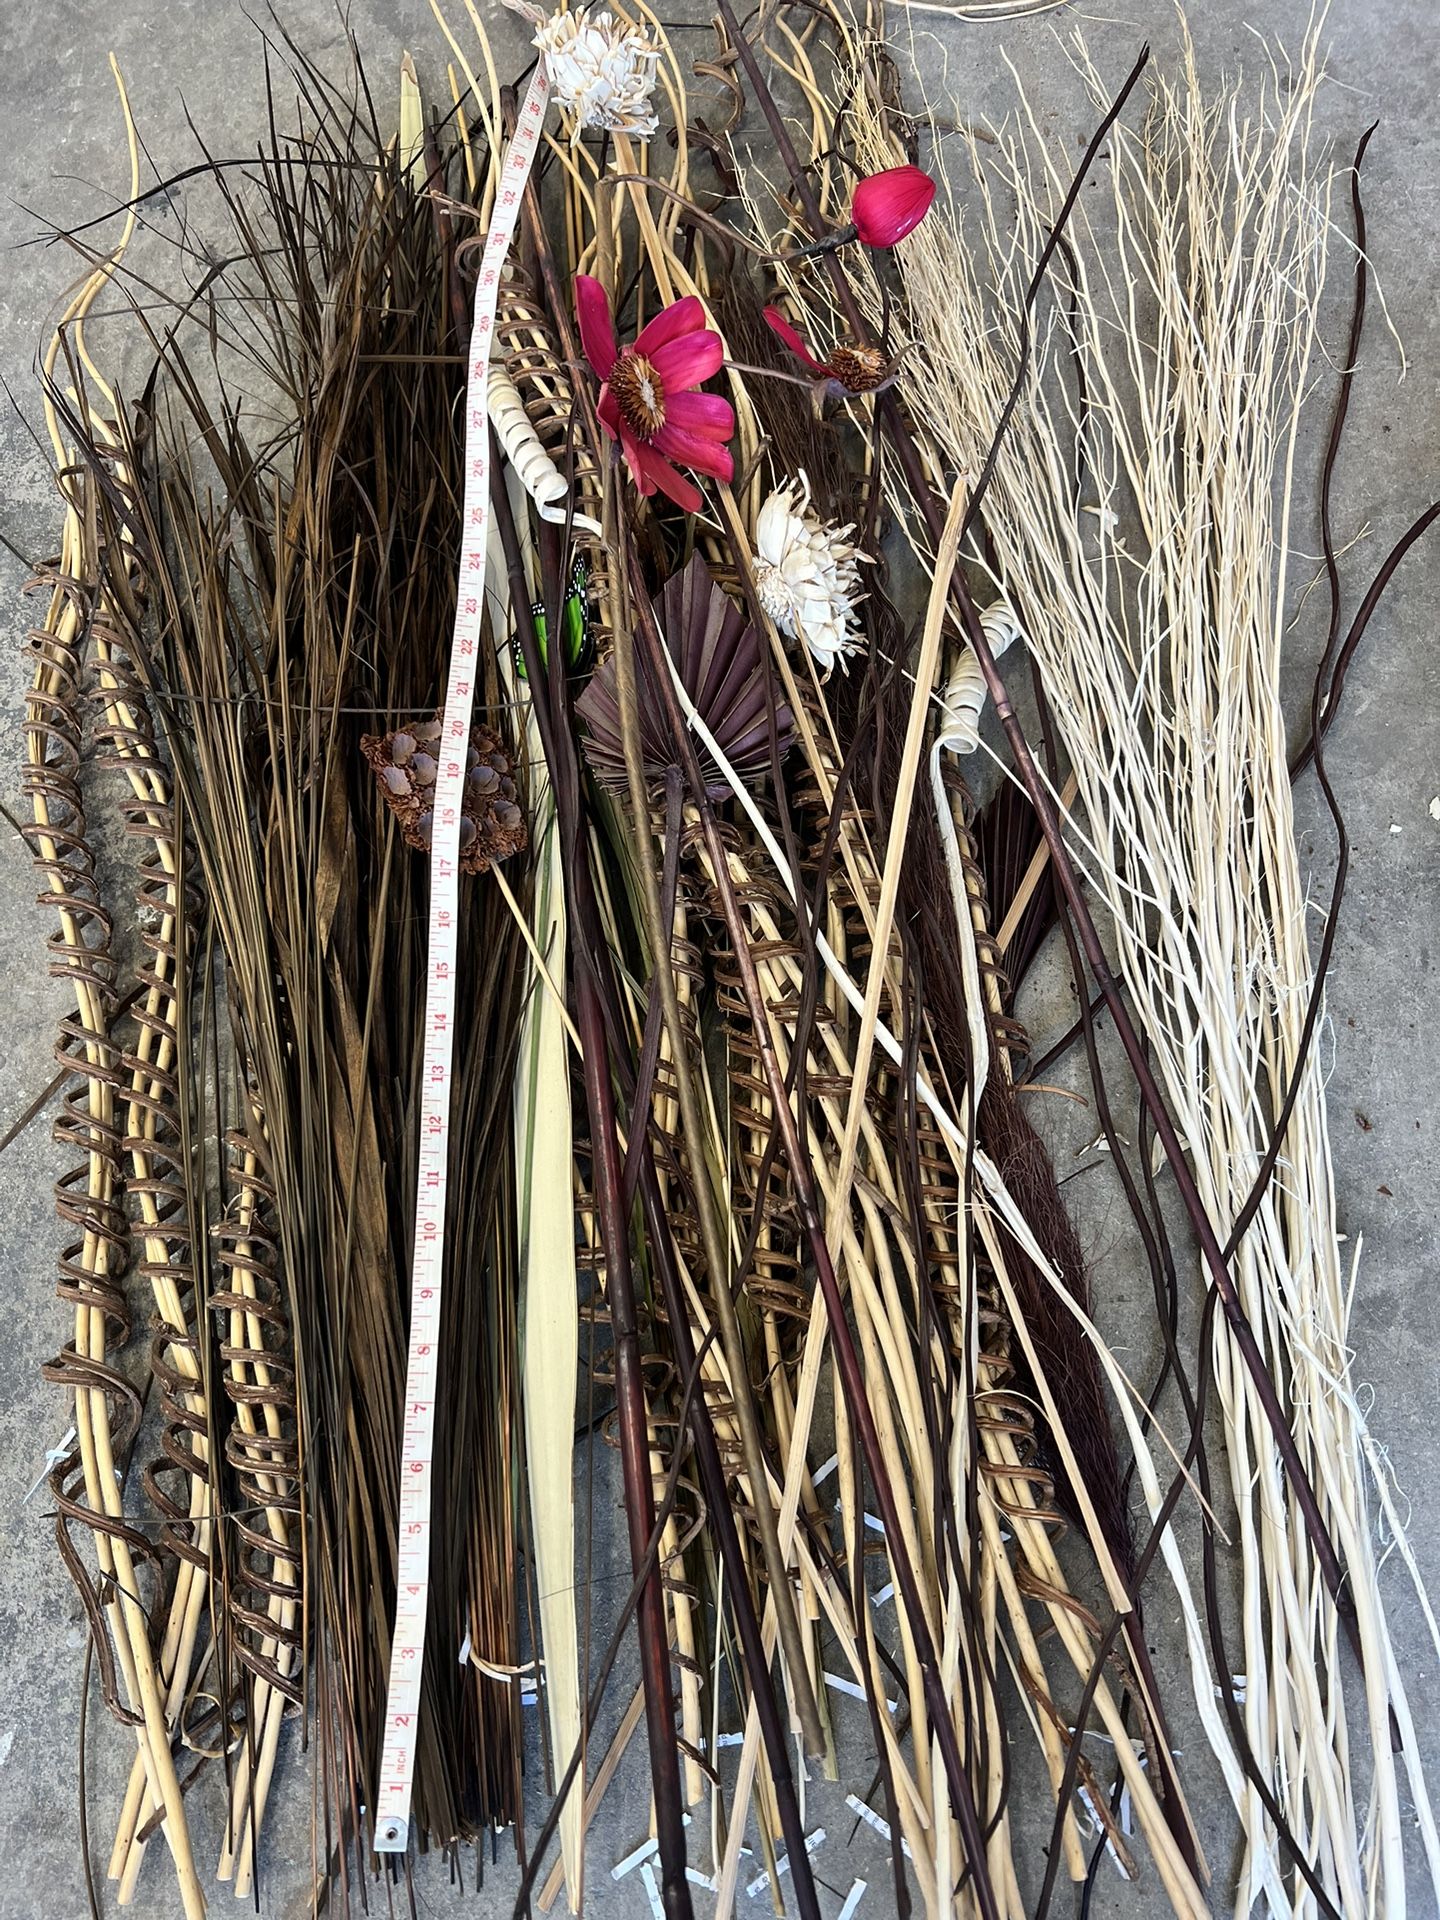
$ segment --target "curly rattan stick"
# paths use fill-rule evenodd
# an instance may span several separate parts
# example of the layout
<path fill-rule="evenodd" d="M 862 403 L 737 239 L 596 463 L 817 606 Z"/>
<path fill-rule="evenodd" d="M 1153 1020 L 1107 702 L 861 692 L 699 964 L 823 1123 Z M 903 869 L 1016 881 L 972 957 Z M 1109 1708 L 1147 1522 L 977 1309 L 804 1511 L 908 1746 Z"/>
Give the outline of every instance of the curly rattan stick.
<path fill-rule="evenodd" d="M 273 1217 L 274 1195 L 263 1175 L 263 1134 L 258 1113 L 253 1113 L 251 1132 L 229 1138 L 239 1163 L 238 1193 L 227 1218 L 216 1230 L 228 1284 L 210 1295 L 210 1307 L 224 1322 L 222 1353 L 233 1414 L 225 1455 L 237 1478 L 240 1502 L 230 1522 L 239 1540 L 238 1577 L 228 1598 L 238 1657 L 249 1678 L 245 1736 L 232 1782 L 231 1805 L 218 1877 L 233 1878 L 237 1897 L 246 1897 L 253 1881 L 254 1853 L 273 1776 L 283 1713 L 303 1702 L 298 1414 L 288 1318 L 277 1271 L 279 1252 Z"/>
<path fill-rule="evenodd" d="M 45 1373 L 74 1390 L 77 1447 L 51 1477 L 62 1553 L 86 1600 L 108 1697 L 118 1705 L 114 1674 L 118 1664 L 131 1705 L 122 1715 L 135 1724 L 143 1776 L 154 1804 L 162 1809 L 188 1920 L 203 1910 L 170 1743 L 170 1725 L 152 1652 L 136 1566 L 154 1550 L 125 1517 L 116 1460 L 138 1426 L 139 1396 L 106 1360 L 110 1332 L 128 1330 L 129 1314 L 117 1281 L 127 1235 L 122 1207 L 117 1092 L 122 1083 L 108 1024 L 114 972 L 108 953 L 108 919 L 97 899 L 78 786 L 79 730 L 73 714 L 84 636 L 85 585 L 97 572 L 86 529 L 93 524 L 85 479 L 65 482 L 67 505 L 61 557 L 45 622 L 31 638 L 35 675 L 27 702 L 25 783 L 32 816 L 29 838 L 61 923 L 52 943 L 52 971 L 73 981 L 79 1020 L 63 1024 L 60 1057 L 68 1065 L 83 1063 L 89 1090 L 84 1104 L 70 1100 L 59 1136 L 87 1145 L 84 1183 L 69 1175 L 59 1189 L 62 1216 L 83 1225 L 83 1239 L 63 1255 L 60 1294 L 76 1306 L 74 1343 Z M 94 1532 L 103 1600 L 100 1606 L 67 1532 L 73 1522 Z M 118 1436 L 112 1425 L 112 1403 L 126 1408 Z M 92 300 L 106 277 L 100 272 L 87 291 Z"/>

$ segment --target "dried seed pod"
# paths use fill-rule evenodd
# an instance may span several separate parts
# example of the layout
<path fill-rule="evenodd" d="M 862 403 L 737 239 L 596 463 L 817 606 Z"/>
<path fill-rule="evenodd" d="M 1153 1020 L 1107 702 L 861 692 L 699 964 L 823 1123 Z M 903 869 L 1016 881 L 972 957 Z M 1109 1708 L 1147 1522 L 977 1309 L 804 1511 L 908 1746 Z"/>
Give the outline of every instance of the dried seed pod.
<path fill-rule="evenodd" d="M 830 359 L 830 367 L 833 377 L 847 393 L 867 393 L 881 391 L 893 382 L 894 368 L 892 360 L 878 348 L 845 343 L 833 349 Z"/>
<path fill-rule="evenodd" d="M 486 726 L 472 726 L 466 757 L 469 768 L 462 791 L 459 836 L 461 870 L 476 874 L 527 846 L 527 832 L 510 770 L 512 762 L 496 734 Z M 421 748 L 437 746 L 442 728 L 438 719 L 381 736 L 364 736 L 361 750 L 376 776 L 380 792 L 396 816 L 407 844 L 423 852 L 431 847 L 434 825 L 433 796 L 438 771 L 435 755 Z"/>

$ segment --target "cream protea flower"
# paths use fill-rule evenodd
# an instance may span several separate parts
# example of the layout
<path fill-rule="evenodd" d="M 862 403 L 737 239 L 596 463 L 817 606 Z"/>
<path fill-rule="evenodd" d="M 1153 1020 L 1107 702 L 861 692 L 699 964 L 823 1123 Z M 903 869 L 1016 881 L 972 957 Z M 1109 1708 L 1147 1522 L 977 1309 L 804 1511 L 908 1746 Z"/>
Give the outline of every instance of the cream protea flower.
<path fill-rule="evenodd" d="M 644 30 L 617 21 L 608 10 L 593 16 L 583 7 L 571 12 L 557 12 L 540 26 L 532 42 L 544 57 L 557 104 L 574 118 L 576 129 L 600 129 L 647 138 L 656 131 L 657 119 L 651 100 L 660 52 Z"/>
<path fill-rule="evenodd" d="M 856 607 L 861 598 L 858 564 L 865 557 L 846 541 L 853 526 L 826 526 L 810 509 L 810 484 L 802 469 L 797 478 L 769 495 L 755 523 L 755 582 L 761 604 L 783 634 L 801 640 L 826 676 L 837 662 L 845 672 L 845 656 L 859 649 L 853 635 Z"/>

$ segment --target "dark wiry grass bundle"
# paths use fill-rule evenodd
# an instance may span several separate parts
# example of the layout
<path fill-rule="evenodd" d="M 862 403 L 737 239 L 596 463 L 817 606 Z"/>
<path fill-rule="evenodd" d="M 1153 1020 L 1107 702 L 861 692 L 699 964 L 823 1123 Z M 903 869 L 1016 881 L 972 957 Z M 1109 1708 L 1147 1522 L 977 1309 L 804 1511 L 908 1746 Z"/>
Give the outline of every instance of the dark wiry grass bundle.
<path fill-rule="evenodd" d="M 195 1175 L 212 1185 L 217 1237 L 195 1245 L 212 1311 L 189 1336 L 235 1405 L 235 1438 L 208 1447 L 211 1506 L 222 1524 L 191 1535 L 215 1595 L 215 1641 L 194 1651 L 225 1710 L 231 1816 L 222 1870 L 247 1880 L 285 1713 L 308 1702 L 320 1794 L 319 1867 L 343 1876 L 377 1766 L 393 1601 L 427 879 L 362 752 L 362 736 L 424 723 L 437 709 L 455 597 L 452 532 L 461 498 L 449 241 L 375 128 L 299 64 L 302 126 L 266 147 L 246 175 L 212 170 L 230 258 L 166 329 L 141 316 L 153 360 L 137 407 L 71 421 L 95 476 L 101 560 L 139 701 L 154 717 L 214 944 L 195 1064 L 181 1081 Z M 517 1819 L 521 1797 L 515 1395 L 517 1289 L 509 1084 L 520 1008 L 519 932 L 494 886 L 477 877 L 464 890 L 455 1123 L 465 1148 L 451 1175 L 430 1629 L 416 1799 L 419 1829 L 444 1846 Z M 493 660 L 481 698 L 496 759 L 515 750 Z M 525 836 L 507 828 L 495 848 L 513 855 Z M 198 1020 L 200 980 L 183 983 Z"/>

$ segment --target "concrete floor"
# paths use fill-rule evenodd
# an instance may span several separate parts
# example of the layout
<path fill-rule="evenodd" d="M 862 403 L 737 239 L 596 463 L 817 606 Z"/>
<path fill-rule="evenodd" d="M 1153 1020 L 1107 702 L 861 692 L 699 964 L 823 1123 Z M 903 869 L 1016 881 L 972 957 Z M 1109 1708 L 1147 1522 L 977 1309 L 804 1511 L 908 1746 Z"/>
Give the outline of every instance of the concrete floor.
<path fill-rule="evenodd" d="M 1440 1061 L 1436 968 L 1439 910 L 1440 672 L 1433 645 L 1440 602 L 1440 550 L 1433 538 L 1407 560 L 1365 642 L 1331 752 L 1354 838 L 1352 878 L 1332 976 L 1332 1126 L 1344 1227 L 1366 1245 L 1354 1327 L 1360 1374 L 1376 1391 L 1375 1425 L 1410 1505 L 1412 1545 L 1440 1594 L 1440 1476 L 1433 1470 L 1440 1388 L 1440 1301 L 1435 1288 Z M 125 164 L 106 52 L 119 56 L 151 155 L 162 174 L 190 160 L 180 104 L 186 102 L 214 151 L 241 152 L 258 137 L 264 105 L 259 32 L 238 6 L 219 0 L 57 0 L 41 14 L 10 3 L 0 93 L 4 146 L 0 216 L 0 371 L 19 405 L 0 420 L 0 534 L 24 555 L 48 552 L 57 522 L 47 457 L 36 447 L 33 360 L 76 266 L 61 250 L 11 250 L 38 232 L 37 216 L 68 223 L 112 205 Z M 38 1123 L 0 1158 L 0 1264 L 7 1316 L 0 1348 L 0 1571 L 0 1920 L 83 1920 L 88 1911 L 77 1834 L 76 1744 L 83 1640 L 72 1590 L 57 1560 L 42 1493 L 24 1502 L 68 1416 L 38 1370 L 66 1336 L 53 1289 L 58 1232 L 48 1190 L 62 1159 Z M 1369 533 L 1348 572 L 1361 578 L 1436 489 L 1440 368 L 1437 69 L 1430 0 L 1336 0 L 1329 24 L 1334 77 L 1324 121 L 1346 154 L 1371 118 L 1382 117 L 1368 165 L 1371 246 L 1379 280 L 1412 366 L 1403 384 L 1382 326 L 1372 327 L 1336 509 L 1342 537 Z M 0 1132 L 47 1083 L 62 989 L 43 972 L 48 916 L 36 907 L 24 848 L 0 826 Z M 1003 115 L 1013 95 L 1001 52 L 1014 59 L 1061 152 L 1076 155 L 1092 122 L 1054 33 L 1076 22 L 1076 15 L 985 26 L 915 17 L 942 44 L 964 116 Z M 425 0 L 352 0 L 345 14 L 379 88 L 408 44 L 430 84 L 443 83 L 440 37 Z M 1305 0 L 1208 0 L 1193 19 L 1203 70 L 1215 73 L 1257 56 L 1251 25 L 1297 39 L 1306 19 Z M 1103 1321 L 1119 1329 L 1142 1284 L 1130 1261 L 1121 1203 L 1090 1180 L 1078 1184 Z M 607 1868 L 646 1831 L 644 1777 L 632 1767 L 620 1780 L 593 1837 L 594 1912 L 641 1915 L 647 1908 L 636 1877 L 612 1887 Z M 0 614 L 10 639 L 0 658 L 0 799 L 17 808 L 25 568 L 0 553 Z M 825 1793 L 811 1811 L 831 1835 L 816 1865 L 838 1901 L 857 1875 L 870 1882 L 861 1920 L 890 1912 L 882 1849 Z M 1169 0 L 1114 0 L 1085 27 L 1100 70 L 1119 78 L 1146 37 L 1162 57 L 1176 40 Z M 307 1910 L 304 1790 L 291 1761 L 295 1821 L 276 1835 L 265 1866 L 265 1913 L 297 1917 Z M 92 1715 L 92 1849 L 102 1869 L 124 1756 L 122 1735 Z M 331 0 L 287 0 L 280 15 L 305 48 L 340 71 L 345 57 L 343 26 Z M 1430 1747 L 1440 1747 L 1440 1688 L 1421 1622 L 1400 1619 L 1419 1718 Z M 1098 1916 L 1153 1913 L 1153 1888 L 1125 1889 L 1106 1871 L 1093 1910 Z M 166 1867 L 149 1863 L 134 1912 L 166 1918 L 180 1911 Z M 1198 1786 L 1223 1910 L 1228 1820 Z M 516 64 L 520 37 L 513 17 L 485 0 L 503 70 Z M 439 1872 L 421 1875 L 423 1912 L 447 1912 L 461 1902 Z M 487 1878 L 480 1911 L 505 1913 L 515 1876 L 503 1865 Z M 1303 798 L 1319 887 L 1328 877 L 1329 838 Z M 214 1812 L 196 1808 L 202 1863 L 210 1858 Z M 858 1727 L 852 1753 L 858 1776 L 868 1743 Z M 709 9 L 684 0 L 683 17 L 700 21 Z"/>

